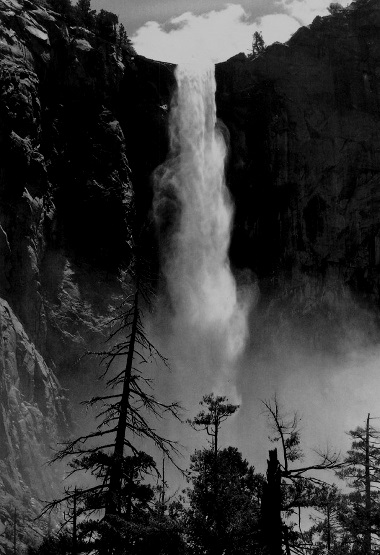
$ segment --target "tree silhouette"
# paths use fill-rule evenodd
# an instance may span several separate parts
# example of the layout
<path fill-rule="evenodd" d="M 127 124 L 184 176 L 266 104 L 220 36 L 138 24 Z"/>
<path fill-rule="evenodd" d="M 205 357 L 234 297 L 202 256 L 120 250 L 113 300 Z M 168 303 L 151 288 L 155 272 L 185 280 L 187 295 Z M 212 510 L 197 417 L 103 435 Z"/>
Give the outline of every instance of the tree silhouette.
<path fill-rule="evenodd" d="M 117 39 L 117 34 L 118 16 L 111 12 L 101 9 L 99 13 L 97 14 L 95 19 L 96 29 L 99 36 L 103 39 L 110 42 L 115 42 Z"/>
<path fill-rule="evenodd" d="M 255 31 L 253 35 L 252 44 L 252 57 L 255 57 L 262 53 L 266 48 L 264 40 L 261 32 L 257 31 Z"/>
<path fill-rule="evenodd" d="M 285 525 L 282 519 L 282 512 L 290 516 L 296 508 L 299 512 L 302 507 L 312 507 L 315 501 L 315 497 L 324 482 L 318 478 L 308 475 L 308 471 L 336 469 L 342 466 L 339 455 L 329 451 L 319 453 L 320 462 L 316 464 L 292 467 L 292 464 L 302 460 L 304 455 L 301 448 L 300 419 L 297 413 L 288 413 L 281 407 L 276 395 L 272 399 L 262 401 L 272 432 L 271 441 L 280 444 L 282 463 L 279 459 L 277 449 L 270 450 L 269 454 L 266 485 L 264 486 L 262 506 L 262 524 L 263 540 L 270 555 L 282 555 L 282 546 L 284 544 L 288 555 L 291 551 L 291 543 L 296 549 L 297 535 L 292 534 L 291 527 Z"/>
<path fill-rule="evenodd" d="M 219 483 L 218 462 L 219 437 L 221 424 L 237 411 L 239 405 L 230 404 L 225 396 L 216 396 L 212 393 L 204 396 L 199 404 L 204 407 L 193 419 L 189 419 L 188 422 L 195 430 L 205 430 L 207 434 L 211 437 L 212 469 L 213 521 L 215 528 L 214 546 L 213 551 L 217 554 L 222 553 L 221 534 L 221 528 L 222 522 L 220 513 L 219 496 L 219 492 L 220 488 Z"/>
<path fill-rule="evenodd" d="M 358 427 L 354 430 L 349 432 L 349 436 L 353 439 L 352 445 L 345 459 L 343 468 L 337 473 L 339 477 L 345 480 L 354 491 L 348 498 L 352 517 L 355 521 L 355 535 L 361 542 L 361 548 L 363 555 L 371 554 L 373 541 L 380 542 L 380 496 L 379 492 L 380 482 L 380 431 L 372 426 L 369 413 L 364 427 Z M 353 521 L 350 526 L 350 519 L 345 519 L 347 527 L 352 529 Z"/>
<path fill-rule="evenodd" d="M 258 523 L 260 511 L 260 502 L 263 476 L 255 474 L 254 470 L 235 447 L 228 447 L 218 451 L 218 475 L 219 493 L 217 501 L 218 527 L 215 518 L 215 500 L 213 488 L 214 472 L 214 453 L 212 449 L 197 450 L 191 457 L 190 474 L 190 480 L 192 487 L 187 490 L 189 505 L 186 515 L 186 533 L 191 553 L 200 553 L 209 554 L 223 552 L 225 555 L 259 553 Z"/>
<path fill-rule="evenodd" d="M 78 1 L 74 8 L 75 14 L 80 23 L 90 30 L 93 30 L 95 26 L 95 20 L 96 10 L 91 10 L 91 0 L 78 0 Z"/>
<path fill-rule="evenodd" d="M 327 9 L 331 15 L 339 15 L 345 13 L 346 9 L 338 2 L 334 2 L 330 3 Z"/>
<path fill-rule="evenodd" d="M 152 391 L 152 380 L 144 374 L 148 363 L 158 361 L 167 367 L 167 361 L 148 339 L 143 324 L 142 305 L 150 306 L 152 295 L 151 282 L 143 260 L 134 257 L 128 271 L 123 274 L 122 283 L 128 294 L 112 320 L 112 330 L 108 339 L 109 347 L 103 351 L 90 354 L 99 359 L 104 368 L 102 375 L 107 390 L 106 394 L 94 397 L 84 403 L 90 407 L 97 407 L 97 428 L 93 431 L 66 442 L 61 450 L 55 456 L 52 462 L 70 458 L 71 475 L 78 472 L 91 473 L 96 483 L 90 487 L 69 487 L 63 497 L 47 504 L 44 513 L 65 502 L 70 504 L 75 496 L 79 514 L 86 519 L 95 513 L 101 514 L 102 518 L 87 525 L 87 534 L 94 535 L 93 528 L 97 529 L 100 536 L 107 538 L 118 529 L 127 537 L 128 523 L 135 521 L 145 512 L 153 498 L 153 486 L 142 484 L 142 479 L 153 471 L 158 473 L 153 457 L 136 447 L 134 437 L 150 441 L 174 463 L 173 456 L 178 453 L 178 444 L 161 436 L 150 423 L 152 418 L 162 419 L 165 414 L 179 418 L 179 407 L 177 403 L 165 403 L 157 400 Z M 109 553 L 109 543 L 106 539 L 106 547 Z"/>
<path fill-rule="evenodd" d="M 127 54 L 128 55 L 135 55 L 136 53 L 132 42 L 128 36 L 124 26 L 122 23 L 118 27 L 116 43 L 119 54 L 123 55 Z"/>
<path fill-rule="evenodd" d="M 200 430 L 205 430 L 212 439 L 212 444 L 214 453 L 214 457 L 216 457 L 218 450 L 218 444 L 220 428 L 221 424 L 230 416 L 236 412 L 239 407 L 239 405 L 230 404 L 225 396 L 216 396 L 212 393 L 204 396 L 200 402 L 200 405 L 207 408 L 202 410 L 192 419 L 188 419 L 188 423 L 195 429 Z"/>
<path fill-rule="evenodd" d="M 68 25 L 75 25 L 74 11 L 74 7 L 72 5 L 71 0 L 48 0 L 48 6 L 56 12 L 62 15 Z"/>
<path fill-rule="evenodd" d="M 314 524 L 305 535 L 310 545 L 314 545 L 315 555 L 318 555 L 334 553 L 336 555 L 339 553 L 346 554 L 350 552 L 351 541 L 343 526 L 341 517 L 342 513 L 347 511 L 346 496 L 339 491 L 336 485 L 325 484 L 321 487 L 316 495 L 313 508 L 319 513 L 312 517 Z"/>

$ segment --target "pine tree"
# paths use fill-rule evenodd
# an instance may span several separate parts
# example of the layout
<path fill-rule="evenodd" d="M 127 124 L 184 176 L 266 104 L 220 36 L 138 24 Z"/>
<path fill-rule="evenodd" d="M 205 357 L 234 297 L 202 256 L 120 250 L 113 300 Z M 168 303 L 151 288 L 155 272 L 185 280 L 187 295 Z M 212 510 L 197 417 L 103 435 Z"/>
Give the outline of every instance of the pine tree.
<path fill-rule="evenodd" d="M 265 51 L 266 46 L 261 32 L 257 31 L 255 31 L 253 35 L 252 46 L 252 57 L 255 57 Z"/>
<path fill-rule="evenodd" d="M 98 407 L 97 415 L 98 425 L 94 431 L 71 440 L 54 456 L 54 461 L 70 458 L 71 473 L 90 473 L 95 479 L 95 485 L 87 487 L 68 488 L 62 498 L 53 501 L 46 506 L 45 512 L 63 503 L 71 504 L 75 495 L 78 513 L 86 520 L 81 531 L 89 538 L 98 536 L 96 550 L 111 553 L 111 537 L 117 537 L 127 546 L 134 529 L 132 525 L 145 521 L 149 505 L 153 501 L 154 493 L 152 485 L 142 483 L 146 476 L 157 471 L 155 462 L 149 454 L 139 450 L 133 442 L 133 438 L 139 437 L 152 442 L 173 462 L 173 455 L 178 452 L 176 443 L 159 435 L 149 421 L 152 417 L 161 419 L 165 413 L 178 418 L 179 407 L 177 403 L 164 403 L 157 400 L 151 390 L 151 379 L 143 374 L 148 363 L 154 361 L 167 365 L 167 361 L 148 339 L 143 324 L 142 304 L 149 306 L 152 293 L 149 280 L 142 261 L 135 258 L 123 278 L 124 288 L 134 290 L 129 293 L 112 321 L 113 327 L 108 340 L 110 347 L 102 352 L 91 353 L 99 359 L 105 367 L 102 376 L 109 393 L 95 397 L 85 403 L 90 407 Z M 104 515 L 102 519 L 91 520 L 90 515 L 95 512 Z"/>
<path fill-rule="evenodd" d="M 379 493 L 380 477 L 380 432 L 371 425 L 371 417 L 368 413 L 365 426 L 348 432 L 353 441 L 351 447 L 344 461 L 344 467 L 338 473 L 339 477 L 346 481 L 353 491 L 348 497 L 350 508 L 345 517 L 346 529 L 355 528 L 355 535 L 360 541 L 363 555 L 369 555 L 372 551 L 373 542 L 379 543 L 380 537 L 380 497 Z M 346 518 L 348 514 L 352 514 L 352 518 Z"/>
<path fill-rule="evenodd" d="M 306 474 L 312 470 L 326 470 L 340 468 L 341 463 L 337 454 L 328 452 L 320 453 L 320 463 L 305 466 L 299 465 L 304 456 L 301 446 L 300 419 L 297 413 L 288 413 L 281 407 L 276 395 L 274 398 L 263 402 L 272 432 L 271 441 L 280 445 L 280 458 L 277 449 L 269 450 L 267 478 L 263 491 L 262 510 L 262 527 L 263 541 L 270 555 L 282 555 L 282 546 L 285 546 L 287 555 L 291 553 L 291 548 L 296 549 L 299 538 L 292 530 L 292 525 L 286 525 L 281 515 L 292 516 L 297 510 L 300 520 L 300 512 L 302 507 L 312 507 L 315 503 L 315 499 L 322 484 L 320 480 Z"/>
<path fill-rule="evenodd" d="M 341 519 L 342 512 L 347 512 L 347 505 L 345 495 L 340 491 L 336 485 L 325 484 L 321 486 L 315 498 L 313 507 L 317 514 L 311 517 L 314 522 L 314 524 L 305 535 L 309 542 L 314 548 L 315 555 L 322 555 L 333 553 L 337 555 L 341 553 L 347 555 L 350 551 L 350 542 L 342 524 Z"/>
<path fill-rule="evenodd" d="M 132 42 L 128 36 L 123 24 L 120 24 L 118 28 L 117 35 L 117 43 L 116 41 L 118 51 L 120 55 L 127 55 L 132 56 L 136 54 L 134 47 Z"/>
<path fill-rule="evenodd" d="M 95 19 L 96 11 L 91 9 L 91 0 L 78 0 L 78 1 L 75 7 L 75 14 L 80 24 L 89 29 L 89 30 L 93 30 L 95 26 Z"/>
<path fill-rule="evenodd" d="M 61 14 L 64 18 L 67 25 L 75 25 L 74 11 L 74 7 L 72 5 L 71 0 L 48 0 L 48 4 L 51 9 L 57 13 Z"/>
<path fill-rule="evenodd" d="M 105 40 L 113 43 L 117 42 L 117 34 L 118 16 L 111 12 L 101 9 L 99 13 L 97 14 L 95 19 L 97 32 L 100 37 Z"/>
<path fill-rule="evenodd" d="M 211 437 L 212 467 L 212 484 L 213 506 L 213 523 L 215 528 L 214 551 L 217 554 L 222 552 L 222 545 L 220 544 L 221 526 L 221 509 L 219 501 L 219 494 L 220 490 L 218 462 L 220 426 L 223 422 L 237 411 L 239 405 L 230 404 L 225 396 L 216 396 L 212 393 L 204 396 L 199 404 L 204 407 L 194 418 L 187 421 L 195 430 L 205 430 L 207 434 Z"/>
<path fill-rule="evenodd" d="M 230 404 L 225 396 L 215 396 L 212 392 L 211 394 L 205 395 L 200 402 L 201 406 L 206 407 L 206 410 L 202 410 L 192 419 L 188 420 L 188 423 L 194 428 L 198 430 L 205 430 L 212 439 L 212 444 L 214 453 L 214 457 L 216 457 L 218 450 L 218 443 L 221 424 L 230 416 L 238 410 L 239 405 Z"/>
<path fill-rule="evenodd" d="M 331 15 L 335 15 L 335 16 L 343 14 L 345 12 L 345 8 L 339 3 L 337 2 L 333 2 L 332 4 L 331 2 L 327 9 Z"/>
<path fill-rule="evenodd" d="M 213 488 L 214 472 L 214 449 L 207 449 L 197 450 L 191 457 L 190 475 L 189 479 L 192 487 L 187 490 L 189 506 L 186 512 L 186 525 L 185 529 L 191 553 L 211 554 L 221 552 L 226 555 L 260 553 L 258 525 L 260 510 L 260 501 L 263 479 L 261 475 L 255 474 L 254 470 L 234 446 L 218 450 L 217 459 L 219 493 L 217 501 L 217 511 L 219 522 L 215 522 L 215 500 Z"/>

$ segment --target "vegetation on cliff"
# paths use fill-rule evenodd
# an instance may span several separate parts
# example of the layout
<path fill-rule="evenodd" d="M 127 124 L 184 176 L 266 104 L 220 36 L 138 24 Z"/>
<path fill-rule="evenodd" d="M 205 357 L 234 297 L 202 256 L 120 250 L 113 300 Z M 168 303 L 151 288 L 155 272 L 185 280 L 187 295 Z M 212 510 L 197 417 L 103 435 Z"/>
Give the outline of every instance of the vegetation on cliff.
<path fill-rule="evenodd" d="M 41 3 L 46 5 L 58 13 L 61 14 L 67 24 L 71 26 L 82 26 L 94 34 L 99 38 L 116 45 L 119 53 L 125 56 L 132 56 L 136 54 L 133 45 L 126 32 L 124 25 L 119 23 L 117 15 L 109 11 L 102 9 L 98 12 L 95 10 L 91 9 L 91 0 L 79 0 L 74 6 L 71 0 L 43 0 Z"/>

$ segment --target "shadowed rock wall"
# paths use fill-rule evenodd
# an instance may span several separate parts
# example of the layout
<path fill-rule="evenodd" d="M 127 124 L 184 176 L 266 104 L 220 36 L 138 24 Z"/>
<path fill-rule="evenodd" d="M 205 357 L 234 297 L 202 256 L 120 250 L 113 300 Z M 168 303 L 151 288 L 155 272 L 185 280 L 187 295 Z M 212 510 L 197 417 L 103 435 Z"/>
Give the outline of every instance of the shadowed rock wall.
<path fill-rule="evenodd" d="M 71 387 L 74 376 L 76 387 L 68 394 L 77 401 L 87 396 L 100 370 L 93 360 L 79 360 L 84 351 L 100 347 L 108 333 L 108 322 L 112 308 L 122 300 L 117 271 L 128 264 L 133 226 L 138 214 L 147 214 L 151 198 L 149 175 L 165 155 L 167 107 L 173 85 L 172 66 L 152 62 L 120 51 L 117 46 L 80 27 L 68 27 L 62 16 L 50 10 L 46 1 L 0 0 L 0 380 L 0 520 L 7 525 L 5 535 L 0 537 L 0 548 L 11 549 L 13 507 L 27 511 L 24 516 L 31 521 L 41 507 L 35 499 L 49 499 L 60 486 L 61 474 L 42 464 L 51 456 L 57 441 L 70 433 L 71 423 L 64 386 Z M 132 187 L 132 177 L 135 188 L 145 191 L 138 199 Z M 26 541 L 19 530 L 19 542 Z"/>
<path fill-rule="evenodd" d="M 217 66 L 217 90 L 219 115 L 230 131 L 230 157 L 228 165 L 228 182 L 236 202 L 236 219 L 231 251 L 233 261 L 237 267 L 249 267 L 257 274 L 263 295 L 287 297 L 294 307 L 295 298 L 299 298 L 298 311 L 314 309 L 329 296 L 337 303 L 342 285 L 360 303 L 378 309 L 380 288 L 380 41 L 380 8 L 375 0 L 362 0 L 338 14 L 316 19 L 310 26 L 300 28 L 286 44 L 275 43 L 254 59 L 239 55 Z"/>

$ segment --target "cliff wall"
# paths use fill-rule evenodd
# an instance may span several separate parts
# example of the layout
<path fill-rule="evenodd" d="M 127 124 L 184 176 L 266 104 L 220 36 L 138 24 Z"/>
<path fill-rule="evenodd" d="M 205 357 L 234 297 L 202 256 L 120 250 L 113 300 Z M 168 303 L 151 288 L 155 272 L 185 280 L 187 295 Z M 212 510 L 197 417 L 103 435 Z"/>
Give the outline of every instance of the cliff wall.
<path fill-rule="evenodd" d="M 380 72 L 380 10 L 377 1 L 354 2 L 350 8 L 323 18 L 317 17 L 310 26 L 300 28 L 286 44 L 275 43 L 251 61 L 242 54 L 217 66 L 218 97 L 219 115 L 230 131 L 229 185 L 236 200 L 236 226 L 231 254 L 239 267 L 248 264 L 270 288 L 290 282 L 293 288 L 302 282 L 302 276 L 336 276 L 357 293 L 378 304 L 380 269 L 380 187 Z"/>
<path fill-rule="evenodd" d="M 73 430 L 67 396 L 77 401 L 86 397 L 100 370 L 89 360 L 80 358 L 86 350 L 99 348 L 107 335 L 111 310 L 122 299 L 118 276 L 119 268 L 128 264 L 131 229 L 140 213 L 147 213 L 150 202 L 149 175 L 165 155 L 167 107 L 173 85 L 172 69 L 168 66 L 123 53 L 113 44 L 80 27 L 69 27 L 61 16 L 49 9 L 47 2 L 23 0 L 0 0 L 0 387 L 0 520 L 6 527 L 0 538 L 0 551 L 11 549 L 15 507 L 30 524 L 42 506 L 39 500 L 51 499 L 62 485 L 63 469 L 59 472 L 45 465 L 59 441 Z M 18 541 L 28 543 L 33 532 L 29 525 L 19 530 Z M 69 394 L 63 389 L 71 386 L 74 375 L 76 386 Z M 143 188 L 145 194 L 135 195 L 132 180 L 136 191 Z"/>
<path fill-rule="evenodd" d="M 236 205 L 235 226 L 231 250 L 232 259 L 236 267 L 250 267 L 257 276 L 266 308 L 269 300 L 273 311 L 288 312 L 303 330 L 307 320 L 313 320 L 311 333 L 324 326 L 330 342 L 336 340 L 331 328 L 339 335 L 342 323 L 358 319 L 357 326 L 362 326 L 365 319 L 370 323 L 369 336 L 376 338 L 375 324 L 380 302 L 380 88 L 380 9 L 376 0 L 360 0 L 332 15 L 316 18 L 310 26 L 300 28 L 286 44 L 274 43 L 253 59 L 239 55 L 217 66 L 217 92 L 219 116 L 230 131 L 230 157 L 228 165 L 228 180 Z"/>
<path fill-rule="evenodd" d="M 128 263 L 133 229 L 144 223 L 143 243 L 149 248 L 155 241 L 149 217 L 152 196 L 150 175 L 167 154 L 167 110 L 174 87 L 173 66 L 122 53 L 113 45 L 81 27 L 71 27 L 42 0 L 0 0 L 0 437 L 2 448 L 0 452 L 0 520 L 11 530 L 14 506 L 22 503 L 30 518 L 38 511 L 37 495 L 51 497 L 62 476 L 40 465 L 50 457 L 52 444 L 69 433 L 71 425 L 65 390 L 75 377 L 76 389 L 70 394 L 82 400 L 82 388 L 92 382 L 98 370 L 86 359 L 79 360 L 84 351 L 98 347 L 107 335 L 107 322 L 113 307 L 121 300 L 118 269 Z M 241 54 L 216 67 L 218 116 L 230 132 L 230 153 L 227 165 L 227 180 L 236 205 L 231 254 L 234 269 L 250 268 L 259 282 L 263 319 L 256 319 L 251 332 L 265 335 L 268 326 L 288 326 L 289 319 L 315 340 L 323 326 L 332 345 L 342 330 L 342 321 L 365 328 L 371 340 L 377 341 L 377 318 L 380 293 L 380 10 L 376 0 L 358 1 L 347 9 L 300 29 L 286 45 L 274 44 L 252 60 Z M 11 536 L 6 531 L 0 543 L 6 550 Z"/>

